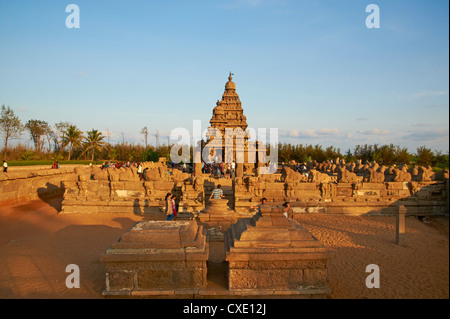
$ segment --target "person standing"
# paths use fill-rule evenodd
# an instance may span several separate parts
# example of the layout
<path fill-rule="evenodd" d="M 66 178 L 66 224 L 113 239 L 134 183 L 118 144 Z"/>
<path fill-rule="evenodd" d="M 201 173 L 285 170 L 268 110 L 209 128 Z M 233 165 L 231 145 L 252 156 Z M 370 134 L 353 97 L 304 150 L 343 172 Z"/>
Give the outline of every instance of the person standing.
<path fill-rule="evenodd" d="M 7 173 L 8 164 L 7 163 L 4 159 L 3 161 L 3 172 Z"/>
<path fill-rule="evenodd" d="M 167 219 L 165 220 L 169 221 L 173 219 L 174 215 L 173 205 L 171 197 L 172 194 L 171 193 L 167 193 L 165 197 L 165 212 L 167 216 Z"/>
<path fill-rule="evenodd" d="M 142 181 L 143 180 L 142 173 L 142 167 L 141 163 L 138 163 L 138 167 L 137 172 L 138 175 L 140 180 Z"/>
<path fill-rule="evenodd" d="M 225 165 L 222 161 L 222 163 L 220 163 L 219 168 L 221 177 L 224 178 L 225 178 Z"/>
<path fill-rule="evenodd" d="M 177 196 L 173 195 L 172 194 L 171 199 L 173 211 L 173 217 L 175 218 L 177 216 L 177 212 L 176 197 Z"/>
<path fill-rule="evenodd" d="M 235 173 L 236 165 L 235 161 L 232 161 L 231 166 L 231 178 L 235 178 Z"/>

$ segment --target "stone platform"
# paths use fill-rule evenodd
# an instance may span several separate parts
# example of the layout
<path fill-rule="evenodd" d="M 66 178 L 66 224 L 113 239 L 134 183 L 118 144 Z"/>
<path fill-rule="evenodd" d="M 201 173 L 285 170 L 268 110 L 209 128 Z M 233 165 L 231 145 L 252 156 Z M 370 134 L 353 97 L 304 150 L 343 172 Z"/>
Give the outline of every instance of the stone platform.
<path fill-rule="evenodd" d="M 189 221 L 140 221 L 117 242 L 101 256 L 101 261 L 105 264 L 106 272 L 106 288 L 102 295 L 111 296 L 172 296 L 177 293 L 186 294 L 191 294 L 201 288 L 206 286 L 207 264 L 209 248 L 202 226 L 198 226 L 194 219 Z"/>
<path fill-rule="evenodd" d="M 200 222 L 208 225 L 208 227 L 216 227 L 223 232 L 239 219 L 237 218 L 241 217 L 233 210 L 228 207 L 228 200 L 224 199 L 210 199 L 208 202 L 209 206 L 205 209 L 199 212 L 197 216 Z"/>
<path fill-rule="evenodd" d="M 241 293 L 268 295 L 281 295 L 300 298 L 304 297 L 311 298 L 326 298 L 331 292 L 327 286 L 328 264 L 331 254 L 325 246 L 310 233 L 294 220 L 284 217 L 282 208 L 262 206 L 261 213 L 257 213 L 251 218 L 240 219 L 237 223 L 232 225 L 225 235 L 226 260 L 228 264 L 228 276 L 229 290 Z"/>
<path fill-rule="evenodd" d="M 280 241 L 275 242 L 274 238 L 260 232 L 262 219 L 255 218 L 247 218 L 233 225 L 230 231 L 235 234 L 237 229 L 250 220 L 257 221 L 257 240 L 264 245 L 251 245 L 252 249 L 246 249 L 247 260 L 243 260 L 242 250 L 231 249 L 232 253 L 227 254 L 227 264 L 224 257 L 216 260 L 209 260 L 211 250 L 213 254 L 217 246 L 210 246 L 209 239 L 204 229 L 196 220 L 168 221 L 141 221 L 128 231 L 101 256 L 101 261 L 105 264 L 106 276 L 106 286 L 103 296 L 126 298 L 236 299 L 253 299 L 324 298 L 330 294 L 329 288 L 313 280 L 326 276 L 325 262 L 328 256 L 324 248 L 315 240 L 307 245 L 300 245 L 303 249 L 300 256 L 295 256 L 300 250 L 289 251 L 291 260 L 286 263 L 286 255 L 277 259 L 270 252 L 279 254 L 289 248 Z M 289 289 L 272 278 L 287 271 L 289 276 L 293 276 L 294 280 Z M 297 269 L 301 265 L 310 270 L 300 270 L 302 276 L 309 279 L 301 282 L 310 286 L 299 287 L 295 278 L 299 277 Z M 294 241 L 298 241 L 299 235 L 288 227 L 286 231 L 292 233 Z M 261 281 L 262 285 L 247 284 L 252 280 Z M 303 234 L 305 242 L 312 237 L 308 234 Z M 320 252 L 324 253 L 323 260 L 317 261 Z M 218 241 L 213 243 L 224 246 L 224 241 Z M 254 265 L 263 256 L 262 264 Z M 234 246 L 239 248 L 239 245 L 234 237 Z M 279 235 L 282 231 L 279 229 L 273 232 Z M 239 238 L 244 239 L 251 231 Z M 277 249 L 269 245 L 280 245 Z M 249 277 L 242 280 L 241 275 Z M 298 259 L 303 260 L 299 264 Z M 259 236 L 264 235 L 264 239 Z"/>

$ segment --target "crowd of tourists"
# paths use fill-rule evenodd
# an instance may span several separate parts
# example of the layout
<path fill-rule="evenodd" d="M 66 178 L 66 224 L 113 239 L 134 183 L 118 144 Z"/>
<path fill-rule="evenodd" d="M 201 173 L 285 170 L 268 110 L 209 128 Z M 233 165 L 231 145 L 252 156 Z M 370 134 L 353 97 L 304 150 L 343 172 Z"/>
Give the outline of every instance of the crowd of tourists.
<path fill-rule="evenodd" d="M 139 162 L 133 161 L 135 162 L 126 161 L 128 162 L 122 161 L 110 161 L 106 162 L 103 162 L 101 166 L 100 167 L 101 169 L 108 168 L 122 168 L 133 167 L 137 167 L 142 164 Z"/>
<path fill-rule="evenodd" d="M 231 179 L 235 177 L 235 170 L 236 166 L 235 162 L 229 163 L 220 163 L 212 162 L 208 163 L 202 162 L 202 174 L 209 174 L 213 176 L 213 177 L 224 178 L 228 175 Z M 181 169 L 183 173 L 189 173 L 193 174 L 194 172 L 193 164 L 189 163 L 183 163 L 177 164 L 171 161 L 171 167 Z"/>
<path fill-rule="evenodd" d="M 202 162 L 202 173 L 206 174 L 210 174 L 214 176 L 214 177 L 223 178 L 227 175 L 231 178 L 235 177 L 236 168 L 236 164 L 235 162 L 229 163 L 208 163 Z"/>

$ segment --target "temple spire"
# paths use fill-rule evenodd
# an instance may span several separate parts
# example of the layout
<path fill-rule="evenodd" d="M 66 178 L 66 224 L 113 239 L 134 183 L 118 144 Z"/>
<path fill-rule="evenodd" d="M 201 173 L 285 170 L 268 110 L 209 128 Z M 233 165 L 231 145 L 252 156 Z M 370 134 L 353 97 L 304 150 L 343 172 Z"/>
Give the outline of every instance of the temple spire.
<path fill-rule="evenodd" d="M 228 81 L 225 86 L 225 89 L 228 90 L 236 90 L 236 85 L 232 80 L 232 75 L 234 74 L 230 71 L 228 79 Z"/>

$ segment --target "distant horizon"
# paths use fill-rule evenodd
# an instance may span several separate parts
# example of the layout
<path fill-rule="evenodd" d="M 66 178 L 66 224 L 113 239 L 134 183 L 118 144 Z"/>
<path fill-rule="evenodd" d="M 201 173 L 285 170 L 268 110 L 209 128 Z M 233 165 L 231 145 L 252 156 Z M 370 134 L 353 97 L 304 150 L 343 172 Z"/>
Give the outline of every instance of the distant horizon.
<path fill-rule="evenodd" d="M 384 143 L 376 142 L 372 143 L 356 144 L 350 147 L 344 149 L 344 148 L 333 145 L 326 145 L 319 143 L 300 143 L 302 142 L 295 143 L 279 140 L 278 142 L 284 145 L 301 146 L 320 146 L 324 150 L 329 147 L 332 147 L 336 150 L 340 150 L 341 155 L 345 155 L 349 149 L 353 153 L 358 146 L 374 146 L 376 145 L 381 146 L 386 145 L 388 146 L 393 145 L 394 147 L 407 148 L 408 152 L 413 155 L 416 154 L 417 149 L 421 147 L 425 147 L 436 153 L 439 152 L 442 154 L 449 154 L 450 152 L 448 148 L 445 150 L 432 148 L 425 144 L 418 145 L 415 149 L 411 149 L 406 146 L 393 143 Z M 145 148 L 145 139 L 141 133 L 142 138 L 138 139 L 130 140 L 124 135 L 123 139 L 120 138 L 116 139 L 108 139 L 106 131 L 101 133 L 105 137 L 103 141 L 111 145 L 130 145 L 134 146 L 139 145 Z M 158 144 L 157 145 L 155 135 L 149 132 L 147 140 L 147 147 L 155 148 L 165 146 L 171 146 L 180 142 L 170 139 L 170 133 L 167 135 L 160 135 Z M 30 133 L 24 132 L 20 138 L 10 138 L 8 141 L 8 149 L 16 147 L 20 145 L 32 149 L 36 148 L 35 147 L 31 137 L 27 137 Z M 44 141 L 45 149 L 47 149 L 48 141 Z M 4 151 L 4 142 L 0 150 Z M 88 130 L 83 132 L 83 138 L 85 134 Z M 193 142 L 188 145 L 193 146 Z M 267 144 L 270 144 L 268 140 L 267 138 Z M 55 153 L 55 150 L 50 151 Z M 42 152 L 47 154 L 47 151 Z M 181 146 L 184 143 L 180 143 Z M 75 125 L 75 123 L 70 123 Z"/>
<path fill-rule="evenodd" d="M 159 131 L 159 144 L 167 144 L 171 130 L 182 127 L 191 131 L 193 120 L 201 120 L 203 130 L 208 127 L 216 101 L 221 99 L 228 75 L 231 70 L 249 127 L 256 128 L 279 128 L 279 142 L 283 144 L 332 146 L 343 154 L 359 145 L 391 145 L 405 147 L 413 154 L 420 145 L 444 153 L 449 153 L 449 32 L 448 1 L 400 1 L 374 0 L 380 9 L 380 28 L 369 29 L 366 24 L 368 3 L 355 0 L 343 1 L 285 0 L 234 0 L 224 3 L 197 1 L 150 2 L 134 0 L 126 3 L 114 0 L 103 3 L 82 0 L 73 2 L 80 9 L 80 27 L 69 29 L 66 24 L 68 3 L 24 0 L 0 3 L 0 71 L 0 105 L 10 106 L 23 124 L 32 119 L 45 121 L 53 127 L 58 122 L 70 122 L 84 132 L 94 129 L 101 131 L 113 145 L 122 142 L 144 145 L 144 137 L 140 132 L 145 125 L 149 130 L 148 145 L 155 145 L 155 133 Z M 9 146 L 20 144 L 34 146 L 26 132 L 20 139 L 10 140 Z"/>

